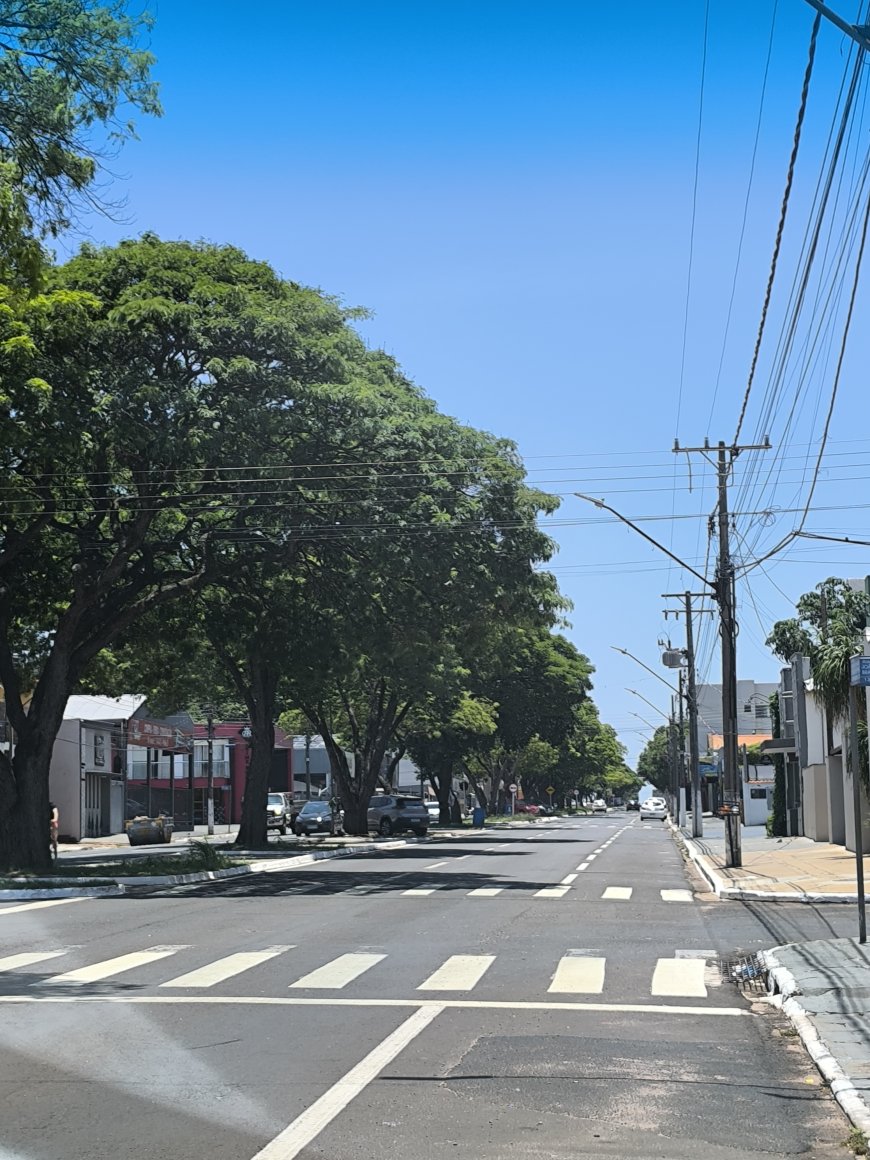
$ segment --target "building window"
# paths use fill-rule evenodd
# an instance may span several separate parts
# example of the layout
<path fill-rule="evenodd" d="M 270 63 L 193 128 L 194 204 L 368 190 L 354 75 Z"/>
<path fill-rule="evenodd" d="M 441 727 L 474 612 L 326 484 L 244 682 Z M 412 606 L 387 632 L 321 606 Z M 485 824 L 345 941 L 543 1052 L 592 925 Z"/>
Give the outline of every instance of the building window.
<path fill-rule="evenodd" d="M 766 799 L 768 795 L 768 791 L 767 788 L 750 788 L 750 799 Z"/>
<path fill-rule="evenodd" d="M 93 763 L 95 767 L 105 767 L 106 761 L 105 733 L 94 733 L 93 738 Z"/>
<path fill-rule="evenodd" d="M 743 710 L 744 714 L 752 714 L 752 702 L 745 702 L 743 706 Z"/>
<path fill-rule="evenodd" d="M 769 705 L 765 702 L 757 702 L 754 707 L 754 714 L 757 719 L 765 719 L 769 717 Z"/>

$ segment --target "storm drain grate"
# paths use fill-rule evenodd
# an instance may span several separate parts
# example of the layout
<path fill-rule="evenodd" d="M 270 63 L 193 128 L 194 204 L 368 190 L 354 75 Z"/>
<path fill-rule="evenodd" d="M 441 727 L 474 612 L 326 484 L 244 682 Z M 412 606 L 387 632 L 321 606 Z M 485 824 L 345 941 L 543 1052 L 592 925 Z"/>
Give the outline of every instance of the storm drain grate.
<path fill-rule="evenodd" d="M 752 954 L 727 957 L 720 957 L 719 966 L 722 979 L 737 986 L 745 993 L 768 994 L 768 976 L 767 967 L 763 953 L 752 953 Z"/>

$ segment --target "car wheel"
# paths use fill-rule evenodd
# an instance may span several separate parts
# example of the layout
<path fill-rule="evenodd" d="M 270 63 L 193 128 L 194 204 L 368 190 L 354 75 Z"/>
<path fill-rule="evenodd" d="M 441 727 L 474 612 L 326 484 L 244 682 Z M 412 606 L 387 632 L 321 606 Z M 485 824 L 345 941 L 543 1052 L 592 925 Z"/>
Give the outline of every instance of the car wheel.
<path fill-rule="evenodd" d="M 379 832 L 382 836 L 386 837 L 391 835 L 393 831 L 393 826 L 391 820 L 386 817 L 381 819 L 379 826 Z"/>
<path fill-rule="evenodd" d="M 421 829 L 417 829 L 413 832 L 419 837 L 426 837 L 428 830 L 426 827 Z"/>

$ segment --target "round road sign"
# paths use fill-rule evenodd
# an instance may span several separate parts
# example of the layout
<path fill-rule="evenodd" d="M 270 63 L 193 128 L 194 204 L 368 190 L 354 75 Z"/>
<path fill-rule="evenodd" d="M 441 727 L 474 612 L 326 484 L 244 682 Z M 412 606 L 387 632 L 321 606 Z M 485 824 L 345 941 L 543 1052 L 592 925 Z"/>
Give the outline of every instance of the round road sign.
<path fill-rule="evenodd" d="M 512 783 L 511 785 L 510 783 L 509 789 L 512 794 L 516 793 L 518 790 L 518 786 L 516 783 Z"/>

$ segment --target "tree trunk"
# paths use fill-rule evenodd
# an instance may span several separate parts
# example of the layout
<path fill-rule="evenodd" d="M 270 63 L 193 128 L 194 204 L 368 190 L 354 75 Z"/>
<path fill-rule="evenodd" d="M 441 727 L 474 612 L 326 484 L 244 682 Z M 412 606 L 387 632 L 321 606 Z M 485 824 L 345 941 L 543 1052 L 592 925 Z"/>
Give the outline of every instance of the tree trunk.
<path fill-rule="evenodd" d="M 268 668 L 251 658 L 247 666 L 250 678 L 247 700 L 252 732 L 249 763 L 244 793 L 241 823 L 235 845 L 248 849 L 262 849 L 268 847 L 267 802 L 275 733 L 274 728 L 277 683 Z"/>
<path fill-rule="evenodd" d="M 28 716 L 16 738 L 14 755 L 10 761 L 7 754 L 0 754 L 0 870 L 49 871 L 52 863 L 49 842 L 49 775 L 54 742 L 62 721 L 67 697 L 67 684 L 55 673 L 46 671 L 40 691 L 34 696 Z"/>

